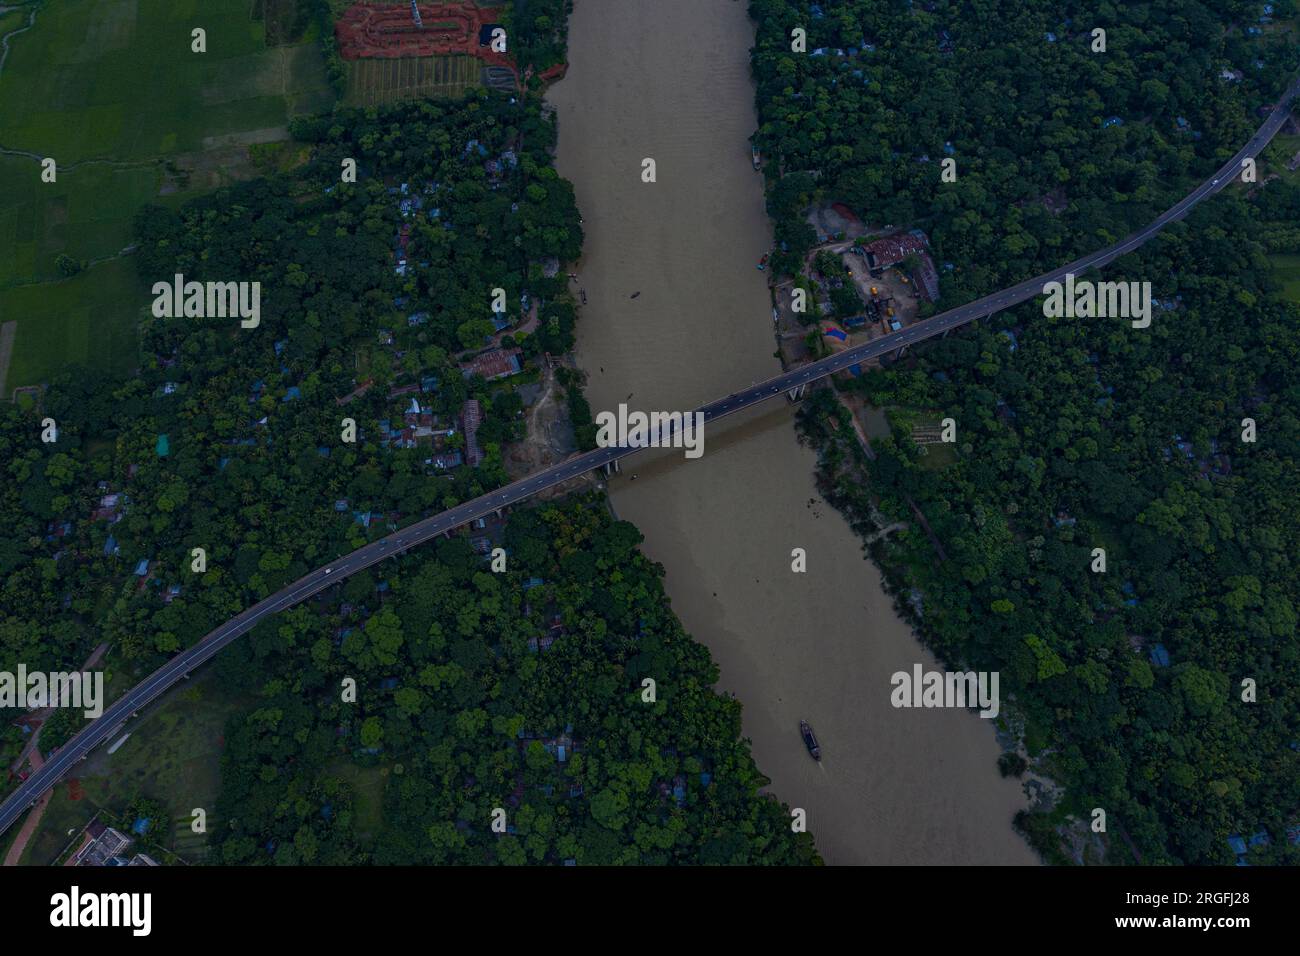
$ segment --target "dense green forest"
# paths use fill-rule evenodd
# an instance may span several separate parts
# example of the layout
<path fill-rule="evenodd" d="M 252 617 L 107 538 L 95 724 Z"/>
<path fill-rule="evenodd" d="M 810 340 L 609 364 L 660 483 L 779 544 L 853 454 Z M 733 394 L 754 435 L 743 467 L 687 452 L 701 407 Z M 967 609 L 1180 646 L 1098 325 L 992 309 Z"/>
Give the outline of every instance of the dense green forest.
<path fill-rule="evenodd" d="M 1258 123 L 1253 109 L 1282 90 L 1300 62 L 1300 52 L 1289 33 L 1248 34 L 1263 5 L 1246 0 L 1070 3 L 948 0 L 924 3 L 905 0 L 750 0 L 759 31 L 753 57 L 761 124 L 755 139 L 774 175 L 768 199 L 779 243 L 775 271 L 793 272 L 817 237 L 802 212 L 813 194 L 848 204 L 873 225 L 926 228 L 939 260 L 955 266 L 942 272 L 945 305 L 1012 283 L 1110 242 L 1154 217 L 1184 193 L 1186 182 L 1232 155 Z M 940 160 L 951 156 L 957 163 L 957 182 L 940 183 Z M 807 30 L 807 53 L 792 53 L 791 30 Z M 1091 30 L 1106 29 L 1106 53 L 1091 53 Z M 1274 3 L 1278 21 L 1294 15 L 1292 0 Z"/>
<path fill-rule="evenodd" d="M 1001 728 L 1021 742 L 1035 770 L 1064 785 L 1064 796 L 1019 819 L 1034 845 L 1058 862 L 1099 806 L 1108 814 L 1107 861 L 1231 863 L 1250 837 L 1249 862 L 1300 862 L 1300 694 L 1297 690 L 1300 538 L 1300 307 L 1279 297 L 1268 253 L 1300 251 L 1300 190 L 1288 180 L 1224 194 L 1107 271 L 1107 277 L 1152 281 L 1159 302 L 1151 329 L 1136 330 L 1122 319 L 1049 319 L 1029 303 L 835 387 L 892 410 L 893 433 L 866 456 L 834 391 L 818 392 L 801 414 L 801 431 L 820 451 L 820 485 L 865 536 L 878 529 L 878 515 L 912 524 L 870 548 L 925 640 L 952 666 L 999 671 L 1010 705 Z M 796 269 L 816 239 L 802 217 L 809 201 L 844 202 L 875 226 L 924 227 L 945 262 L 941 310 L 1101 247 L 1170 205 L 1247 139 L 1260 119 L 1255 110 L 1289 81 L 1297 53 L 1288 36 L 1244 29 L 1261 15 L 1258 3 L 1071 4 L 1068 22 L 1057 4 L 753 1 L 760 39 L 754 55 L 772 215 L 787 246 L 786 270 Z M 916 445 L 911 425 L 948 416 L 956 420 L 956 445 Z M 789 29 L 808 27 L 810 49 L 833 48 L 821 57 L 790 55 Z M 940 185 L 936 161 L 949 142 L 958 161 L 959 181 Z M 1094 24 L 1108 27 L 1108 53 L 1091 54 L 1087 35 Z M 1106 550 L 1105 573 L 1093 572 L 1095 547 Z M 1243 441 L 1244 419 L 1256 423 L 1256 441 Z M 1255 681 L 1256 702 L 1242 700 L 1246 679 Z"/>
<path fill-rule="evenodd" d="M 312 146 L 305 166 L 220 190 L 174 210 L 148 206 L 137 219 L 142 367 L 125 381 L 74 368 L 50 384 L 38 410 L 7 405 L 1 418 L 0 667 L 76 668 L 101 640 L 111 643 L 113 668 L 141 675 L 233 614 L 335 556 L 506 482 L 500 448 L 524 432 L 517 380 L 527 381 L 539 353 L 570 350 L 576 313 L 563 273 L 545 265 L 576 259 L 583 241 L 572 189 L 550 166 L 555 131 L 536 99 L 478 92 L 462 102 L 343 112 L 294 122 L 294 137 Z M 814 861 L 811 837 L 794 835 L 781 804 L 756 792 L 763 782 L 739 733 L 739 705 L 712 692 L 716 672 L 705 650 L 680 631 L 632 526 L 614 522 L 594 503 L 515 514 L 509 522 L 351 579 L 326 598 L 272 620 L 219 665 L 225 678 L 260 691 L 266 702 L 230 728 L 222 805 L 240 806 L 238 825 L 215 835 L 226 862 Z M 179 274 L 187 281 L 261 282 L 261 324 L 245 330 L 235 318 L 154 315 L 150 288 Z M 380 836 L 355 834 L 339 765 L 391 770 Z M 519 379 L 487 382 L 464 363 L 487 344 L 522 350 Z M 463 409 L 471 398 L 482 404 L 479 466 L 464 461 Z M 403 416 L 446 438 L 440 451 L 400 439 Z M 510 574 L 492 575 L 484 562 L 489 536 L 510 552 Z M 4 713 L 1 757 L 9 763 L 23 743 L 12 712 Z M 481 814 L 500 804 L 510 810 L 510 832 L 498 839 Z M 493 290 L 504 290 L 510 329 L 493 324 Z M 340 702 L 341 676 L 359 682 L 357 704 Z M 78 721 L 55 720 L 50 743 L 67 738 Z M 658 681 L 657 701 L 641 703 L 641 678 Z M 43 417 L 57 422 L 57 442 L 41 442 Z M 540 741 L 566 739 L 563 762 Z M 345 417 L 356 422 L 356 442 L 344 439 Z M 204 549 L 206 567 L 195 570 L 193 548 Z"/>
<path fill-rule="evenodd" d="M 662 570 L 636 551 L 641 537 L 632 525 L 611 519 L 600 498 L 561 506 L 544 506 L 512 515 L 504 542 L 511 556 L 510 574 L 492 574 L 463 540 L 447 541 L 384 570 L 386 590 L 363 574 L 323 601 L 292 610 L 222 656 L 218 667 L 231 689 L 261 687 L 263 703 L 230 727 L 218 816 L 238 821 L 215 836 L 223 862 L 436 864 L 457 863 L 795 863 L 815 860 L 810 836 L 792 834 L 790 816 L 780 804 L 755 792 L 763 784 L 740 732 L 740 705 L 712 691 L 718 673 L 706 650 L 682 632 L 661 589 Z M 385 776 L 381 823 L 365 833 L 352 767 Z M 341 702 L 340 683 L 350 676 L 361 687 L 355 704 Z M 655 701 L 646 703 L 642 683 L 654 680 Z M 502 833 L 490 826 L 499 807 Z"/>
<path fill-rule="evenodd" d="M 530 67 L 536 71 L 541 72 L 564 62 L 567 54 L 568 17 L 572 11 L 573 0 L 513 0 L 504 10 L 504 16 L 515 51 L 516 60 L 523 67 Z"/>
<path fill-rule="evenodd" d="M 98 639 L 111 639 L 126 657 L 147 660 L 189 644 L 236 609 L 271 592 L 331 556 L 384 532 L 388 522 L 443 509 L 505 482 L 498 441 L 484 441 L 484 464 L 428 474 L 425 449 L 389 447 L 380 421 L 400 418 L 406 399 L 391 399 L 390 387 L 425 382 L 421 397 L 439 417 L 453 417 L 468 396 L 484 400 L 486 438 L 508 439 L 517 429 L 518 400 L 494 395 L 479 377 L 463 377 L 453 355 L 467 339 L 483 340 L 493 286 L 546 300 L 537 332 L 517 342 L 527 356 L 543 348 L 567 349 L 572 341 L 573 305 L 563 299 L 563 283 L 542 278 L 534 260 L 543 255 L 573 256 L 582 242 L 570 185 L 555 175 L 546 152 L 555 134 L 534 103 L 521 111 L 499 95 L 481 94 L 461 106 L 411 105 L 380 114 L 353 112 L 296 124 L 296 134 L 317 144 L 308 166 L 231 187 L 189 203 L 178 213 L 150 206 L 138 218 L 142 365 L 137 377 L 118 382 L 86 370 L 71 370 L 50 385 L 39 413 L 8 405 L 0 432 L 7 474 L 2 494 L 8 532 L 0 542 L 5 659 L 77 665 Z M 179 272 L 189 280 L 262 282 L 261 326 L 247 331 L 230 318 L 152 318 L 149 287 Z M 501 153 L 512 143 L 518 159 L 497 188 L 489 188 L 478 146 Z M 401 182 L 417 182 L 428 207 L 404 221 Z M 409 227 L 409 272 L 397 276 L 393 265 L 400 231 Z M 201 576 L 189 571 L 193 547 L 206 548 L 208 568 Z M 358 182 L 340 183 L 343 156 L 358 160 Z M 40 442 L 43 416 L 58 423 L 58 442 Z M 354 418 L 360 433 L 355 444 L 342 441 L 341 420 Z M 129 573 L 142 560 L 150 563 L 145 581 Z M 179 596 L 159 595 L 175 583 Z"/>

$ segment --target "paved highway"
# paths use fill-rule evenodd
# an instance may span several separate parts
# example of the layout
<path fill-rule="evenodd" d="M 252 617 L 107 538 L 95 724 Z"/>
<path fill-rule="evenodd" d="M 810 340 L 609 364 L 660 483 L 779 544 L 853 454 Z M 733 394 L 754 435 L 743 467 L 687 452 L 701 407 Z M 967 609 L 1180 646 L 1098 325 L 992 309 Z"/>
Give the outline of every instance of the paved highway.
<path fill-rule="evenodd" d="M 641 450 L 633 447 L 610 447 L 587 452 L 454 508 L 415 523 L 311 573 L 225 622 L 193 647 L 183 651 L 127 693 L 53 755 L 0 806 L 1 834 L 31 805 L 95 747 L 113 736 L 127 719 L 267 617 L 303 601 L 363 569 L 537 493 Z M 1181 220 L 1198 203 L 1220 191 L 1240 174 L 1242 160 L 1256 157 L 1286 121 L 1300 85 L 1297 77 L 1255 135 L 1218 172 L 1143 229 L 1110 246 L 1057 269 L 877 339 L 759 383 L 700 407 L 707 424 L 857 364 L 930 338 L 1041 295 L 1044 284 L 1105 265 L 1144 244 L 1169 223 Z"/>

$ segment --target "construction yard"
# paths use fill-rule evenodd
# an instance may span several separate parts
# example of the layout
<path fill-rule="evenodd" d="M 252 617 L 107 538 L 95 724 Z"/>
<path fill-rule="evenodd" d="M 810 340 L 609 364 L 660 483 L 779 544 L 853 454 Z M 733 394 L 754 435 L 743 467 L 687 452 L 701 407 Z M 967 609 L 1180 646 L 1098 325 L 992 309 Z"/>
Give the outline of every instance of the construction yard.
<path fill-rule="evenodd" d="M 891 258 L 879 261 L 864 254 L 868 247 L 850 240 L 839 240 L 814 248 L 805 262 L 803 286 L 807 293 L 805 314 L 794 312 L 793 301 L 797 283 L 788 280 L 774 287 L 774 332 L 784 367 L 789 368 L 836 351 L 859 345 L 904 328 L 918 318 L 925 295 L 904 269 L 902 261 Z M 831 300 L 831 289 L 835 283 L 853 285 L 864 305 L 853 316 L 837 316 Z M 843 276 L 830 277 L 819 272 L 816 260 L 823 254 L 829 254 L 841 265 Z M 820 316 L 816 324 L 807 320 L 813 314 Z M 812 312 L 814 300 L 818 311 Z"/>
<path fill-rule="evenodd" d="M 518 88 L 518 75 L 507 39 L 505 52 L 492 49 L 498 11 L 468 3 L 428 4 L 362 2 L 348 6 L 335 16 L 335 33 L 341 58 L 347 63 L 346 103 L 358 106 L 371 106 L 424 97 L 455 97 L 480 86 L 512 92 Z"/>
<path fill-rule="evenodd" d="M 344 59 L 424 57 L 444 55 L 471 55 L 491 65 L 513 68 L 513 61 L 508 51 L 496 51 L 492 44 L 492 32 L 497 26 L 491 13 L 466 3 L 394 5 L 375 3 L 358 3 L 348 8 L 336 21 L 335 28 L 340 54 Z"/>

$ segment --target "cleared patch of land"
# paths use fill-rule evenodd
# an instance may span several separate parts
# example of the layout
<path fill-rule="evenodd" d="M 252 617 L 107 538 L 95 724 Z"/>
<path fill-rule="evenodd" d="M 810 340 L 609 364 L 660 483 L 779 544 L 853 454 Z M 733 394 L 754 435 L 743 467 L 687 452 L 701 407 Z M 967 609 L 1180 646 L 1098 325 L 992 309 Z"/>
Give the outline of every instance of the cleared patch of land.
<path fill-rule="evenodd" d="M 388 779 L 392 771 L 388 765 L 361 767 L 347 761 L 341 760 L 329 765 L 328 774 L 348 784 L 352 788 L 355 831 L 358 842 L 365 846 L 372 845 L 382 826 L 383 816 L 383 797 Z"/>
<path fill-rule="evenodd" d="M 930 470 L 941 470 L 956 462 L 957 458 L 954 446 L 939 440 L 944 411 L 936 409 L 920 409 L 901 406 L 890 408 L 885 412 L 889 429 L 896 434 L 906 432 L 910 434 L 912 441 L 920 447 L 922 452 L 921 465 Z"/>
<path fill-rule="evenodd" d="M 199 861 L 206 857 L 206 838 L 190 829 L 191 811 L 196 807 L 206 808 L 208 832 L 219 823 L 212 814 L 219 788 L 220 758 L 226 721 L 249 704 L 248 700 L 233 700 L 217 691 L 212 675 L 205 673 L 165 699 L 156 709 L 127 725 L 131 735 L 111 756 L 105 747 L 98 748 L 77 769 L 76 776 L 60 783 L 21 862 L 43 866 L 53 861 L 70 839 L 68 830 L 83 827 L 100 807 L 121 813 L 134 796 L 141 795 L 164 802 L 171 818 L 161 824 L 171 829 L 175 839 L 161 839 L 187 860 Z"/>
<path fill-rule="evenodd" d="M 1297 163 L 1297 169 L 1293 170 L 1288 168 L 1300 153 L 1300 135 L 1288 135 L 1278 134 L 1262 153 L 1261 174 L 1276 175 L 1287 182 L 1294 183 L 1300 180 L 1300 163 Z"/>
<path fill-rule="evenodd" d="M 1300 305 L 1300 254 L 1277 254 L 1269 257 L 1273 265 L 1274 276 L 1283 286 L 1282 295 L 1286 300 Z"/>

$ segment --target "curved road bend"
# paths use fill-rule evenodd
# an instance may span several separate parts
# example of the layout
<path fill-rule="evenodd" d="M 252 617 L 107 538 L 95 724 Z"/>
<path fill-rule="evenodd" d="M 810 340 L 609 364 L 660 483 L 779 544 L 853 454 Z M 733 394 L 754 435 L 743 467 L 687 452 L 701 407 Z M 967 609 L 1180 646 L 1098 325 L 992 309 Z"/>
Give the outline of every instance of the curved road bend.
<path fill-rule="evenodd" d="M 104 711 L 102 715 L 61 747 L 0 806 L 0 834 L 78 761 L 120 729 L 127 719 L 266 618 L 305 600 L 371 565 L 570 479 L 642 450 L 638 447 L 610 447 L 587 452 L 470 501 L 406 527 L 314 571 L 222 624 L 197 644 L 174 657 Z M 1110 246 L 1049 272 L 877 339 L 775 377 L 700 407 L 705 422 L 717 420 L 857 364 L 927 339 L 1024 302 L 1042 293 L 1044 284 L 1105 265 L 1144 244 L 1169 223 L 1180 220 L 1199 203 L 1223 189 L 1240 174 L 1242 160 L 1256 157 L 1288 118 L 1292 101 L 1300 90 L 1300 76 L 1293 81 L 1259 130 L 1218 172 L 1143 229 Z"/>

